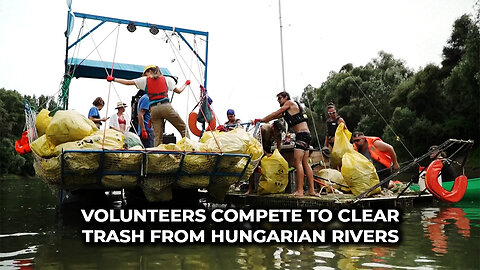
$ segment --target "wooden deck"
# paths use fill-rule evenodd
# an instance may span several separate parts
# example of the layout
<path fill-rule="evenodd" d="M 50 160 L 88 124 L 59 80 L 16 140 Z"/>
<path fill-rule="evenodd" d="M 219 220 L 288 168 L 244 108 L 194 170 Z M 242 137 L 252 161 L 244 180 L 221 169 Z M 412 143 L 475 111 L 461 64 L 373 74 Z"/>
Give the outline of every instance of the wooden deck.
<path fill-rule="evenodd" d="M 397 198 L 397 194 L 389 196 L 379 195 L 369 198 L 365 198 L 353 204 L 354 197 L 352 194 L 334 195 L 332 194 L 322 195 L 318 197 L 310 196 L 297 197 L 289 194 L 259 195 L 246 195 L 239 193 L 228 193 L 225 198 L 225 203 L 238 207 L 271 208 L 327 208 L 332 209 L 348 207 L 377 208 L 393 207 L 398 208 L 406 208 L 415 206 L 435 203 L 438 202 L 431 194 L 407 194 Z"/>

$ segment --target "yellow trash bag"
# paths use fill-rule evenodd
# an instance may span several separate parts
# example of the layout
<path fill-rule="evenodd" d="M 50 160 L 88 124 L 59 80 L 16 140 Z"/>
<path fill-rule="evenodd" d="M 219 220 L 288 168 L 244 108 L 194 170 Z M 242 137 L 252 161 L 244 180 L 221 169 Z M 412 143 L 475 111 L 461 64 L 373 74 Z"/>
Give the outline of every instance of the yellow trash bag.
<path fill-rule="evenodd" d="M 261 158 L 264 153 L 263 148 L 261 144 L 256 138 L 252 137 L 249 140 L 248 147 L 248 151 L 247 149 L 248 154 L 252 157 L 252 160 L 257 160 Z"/>
<path fill-rule="evenodd" d="M 342 158 L 345 153 L 351 152 L 355 151 L 350 143 L 351 136 L 351 132 L 345 129 L 345 123 L 340 123 L 337 128 L 335 134 L 335 142 L 332 151 L 331 160 L 330 160 L 332 168 L 342 167 Z"/>
<path fill-rule="evenodd" d="M 147 154 L 147 173 L 160 173 L 164 174 L 177 172 L 179 168 L 181 160 L 181 154 L 173 154 L 156 153 L 152 151 Z M 147 150 L 167 151 L 175 151 L 180 152 L 182 151 L 178 145 L 170 143 L 172 144 L 161 144 L 156 147 L 152 148 L 148 148 Z"/>
<path fill-rule="evenodd" d="M 288 183 L 288 163 L 279 152 L 276 148 L 274 152 L 270 157 L 267 156 L 263 157 L 260 163 L 261 169 L 261 174 L 258 185 L 258 194 L 261 195 L 283 193 Z"/>
<path fill-rule="evenodd" d="M 206 155 L 186 154 L 182 168 L 186 173 L 191 174 L 198 174 L 207 173 L 212 172 L 215 164 L 215 157 L 210 155 Z M 188 138 L 185 137 L 175 144 L 183 151 L 192 152 L 204 152 L 205 148 L 203 143 L 196 142 Z"/>
<path fill-rule="evenodd" d="M 53 118 L 49 116 L 50 111 L 49 111 L 46 109 L 42 109 L 36 117 L 36 119 L 35 123 L 38 135 L 39 136 L 41 136 L 45 134 L 46 130 L 52 119 Z"/>
<path fill-rule="evenodd" d="M 84 116 L 77 112 L 72 110 L 67 110 L 63 111 L 57 111 L 54 116 L 51 120 L 46 130 L 46 135 L 48 140 L 55 146 L 66 142 L 75 141 L 82 139 L 87 136 L 98 130 L 94 123 L 88 119 Z"/>
<path fill-rule="evenodd" d="M 102 148 L 111 150 L 116 149 L 123 149 L 124 143 L 124 138 L 123 133 L 117 131 L 113 129 L 108 129 L 106 130 L 99 130 L 77 142 L 77 143 L 81 149 L 102 149 Z M 105 141 L 104 138 L 104 133 L 105 135 Z"/>
<path fill-rule="evenodd" d="M 350 189 L 355 196 L 360 194 L 375 185 L 379 183 L 379 179 L 374 166 L 366 157 L 359 153 L 355 151 L 343 154 L 341 172 L 344 179 L 350 188 Z M 367 195 L 372 195 L 381 192 L 381 188 L 379 187 Z"/>
<path fill-rule="evenodd" d="M 50 143 L 47 139 L 46 135 L 42 135 L 30 144 L 31 149 L 39 156 L 43 158 L 45 158 L 50 157 L 55 155 L 55 146 Z"/>
<path fill-rule="evenodd" d="M 238 154 L 246 154 L 248 149 L 248 145 L 250 140 L 249 134 L 245 130 L 241 129 L 235 129 L 228 132 L 222 132 L 213 136 L 205 142 L 205 150 L 211 152 L 235 153 Z"/>
<path fill-rule="evenodd" d="M 216 130 L 214 131 L 205 131 L 200 139 L 200 142 L 203 143 L 204 143 L 215 136 L 216 136 L 221 133 L 219 132 L 221 131 Z"/>

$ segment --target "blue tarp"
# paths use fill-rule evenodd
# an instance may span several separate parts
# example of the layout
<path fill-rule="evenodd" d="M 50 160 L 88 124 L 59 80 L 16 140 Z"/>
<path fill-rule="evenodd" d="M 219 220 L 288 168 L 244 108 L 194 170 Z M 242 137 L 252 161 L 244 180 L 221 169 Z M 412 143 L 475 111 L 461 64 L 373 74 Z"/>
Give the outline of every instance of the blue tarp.
<path fill-rule="evenodd" d="M 69 58 L 68 63 L 72 68 L 69 70 L 73 70 L 73 67 L 77 65 L 81 63 L 80 65 L 76 67 L 73 77 L 78 78 L 91 78 L 106 79 L 107 75 L 105 69 L 110 73 L 112 66 L 112 62 L 104 62 L 95 60 L 91 60 L 87 59 L 82 62 L 82 60 L 77 58 Z M 116 77 L 126 79 L 132 79 L 136 78 L 141 77 L 145 66 L 131 64 L 119 63 L 114 64 L 113 76 Z M 173 77 L 168 69 L 160 67 L 161 74 L 168 76 Z"/>

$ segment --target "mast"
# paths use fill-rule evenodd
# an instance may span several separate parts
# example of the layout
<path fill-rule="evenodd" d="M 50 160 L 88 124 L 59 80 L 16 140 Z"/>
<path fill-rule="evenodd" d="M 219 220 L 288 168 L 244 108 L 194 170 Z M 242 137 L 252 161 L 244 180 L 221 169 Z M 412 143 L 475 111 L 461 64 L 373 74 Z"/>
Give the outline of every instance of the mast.
<path fill-rule="evenodd" d="M 281 11 L 281 0 L 279 0 L 279 13 L 280 31 L 280 36 L 281 54 L 282 74 L 283 87 L 283 91 L 287 91 L 285 89 L 285 81 L 284 68 L 284 64 L 283 47 L 283 31 Z"/>

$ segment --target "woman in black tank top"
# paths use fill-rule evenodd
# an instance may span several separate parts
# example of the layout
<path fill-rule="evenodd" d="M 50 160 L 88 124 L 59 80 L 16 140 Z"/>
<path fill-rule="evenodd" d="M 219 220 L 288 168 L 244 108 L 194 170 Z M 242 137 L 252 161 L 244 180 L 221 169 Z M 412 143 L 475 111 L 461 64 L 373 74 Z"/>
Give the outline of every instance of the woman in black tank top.
<path fill-rule="evenodd" d="M 338 116 L 336 107 L 335 106 L 333 102 L 329 102 L 327 106 L 327 113 L 329 117 L 326 122 L 327 129 L 326 130 L 326 134 L 325 141 L 324 145 L 329 147 L 331 149 L 333 148 L 336 130 L 339 124 L 342 122 L 345 124 L 345 128 L 347 128 L 344 119 L 339 116 Z"/>

